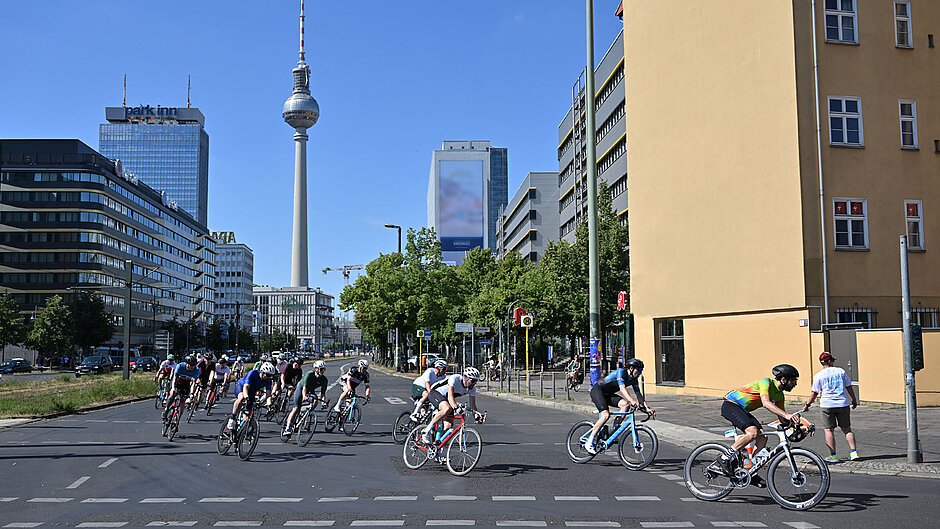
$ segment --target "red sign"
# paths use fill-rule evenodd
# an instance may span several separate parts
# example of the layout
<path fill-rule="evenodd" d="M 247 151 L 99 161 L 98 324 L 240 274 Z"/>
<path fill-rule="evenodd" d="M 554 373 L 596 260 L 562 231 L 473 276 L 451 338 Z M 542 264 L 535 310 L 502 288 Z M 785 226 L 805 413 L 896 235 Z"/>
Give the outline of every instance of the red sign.
<path fill-rule="evenodd" d="M 918 215 L 918 208 L 916 203 L 912 203 L 907 205 L 907 215 L 910 217 L 917 217 Z"/>
<path fill-rule="evenodd" d="M 514 325 L 520 325 L 522 316 L 526 315 L 528 313 L 524 308 L 518 307 L 513 310 L 513 321 Z"/>
<path fill-rule="evenodd" d="M 619 311 L 625 310 L 626 306 L 626 292 L 621 290 L 618 294 L 618 303 L 617 310 L 621 310 Z"/>

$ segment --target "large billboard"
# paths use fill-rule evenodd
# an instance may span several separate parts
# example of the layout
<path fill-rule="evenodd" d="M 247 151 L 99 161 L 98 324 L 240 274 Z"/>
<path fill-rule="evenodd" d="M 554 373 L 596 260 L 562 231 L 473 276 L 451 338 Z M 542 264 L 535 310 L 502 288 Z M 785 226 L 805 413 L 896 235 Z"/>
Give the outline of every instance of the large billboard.
<path fill-rule="evenodd" d="M 439 234 L 443 251 L 464 251 L 483 246 L 484 220 L 483 178 L 484 162 L 480 160 L 441 160 L 439 168 L 440 179 L 439 214 Z"/>

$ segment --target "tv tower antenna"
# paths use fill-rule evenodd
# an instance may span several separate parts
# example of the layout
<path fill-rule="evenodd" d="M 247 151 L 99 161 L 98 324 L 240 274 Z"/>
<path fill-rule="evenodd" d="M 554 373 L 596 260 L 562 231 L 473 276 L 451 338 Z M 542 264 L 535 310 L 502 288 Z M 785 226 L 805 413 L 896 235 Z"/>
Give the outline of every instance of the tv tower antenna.
<path fill-rule="evenodd" d="M 304 22 L 305 18 L 304 11 L 304 2 L 305 1 L 301 0 L 300 28 L 300 39 L 299 62 L 304 63 L 305 61 L 304 30 Z"/>
<path fill-rule="evenodd" d="M 123 79 L 123 91 L 122 106 L 126 108 L 126 74 L 124 74 Z"/>
<path fill-rule="evenodd" d="M 187 108 L 190 108 L 190 102 L 191 82 L 191 75 L 188 75 L 187 86 Z"/>

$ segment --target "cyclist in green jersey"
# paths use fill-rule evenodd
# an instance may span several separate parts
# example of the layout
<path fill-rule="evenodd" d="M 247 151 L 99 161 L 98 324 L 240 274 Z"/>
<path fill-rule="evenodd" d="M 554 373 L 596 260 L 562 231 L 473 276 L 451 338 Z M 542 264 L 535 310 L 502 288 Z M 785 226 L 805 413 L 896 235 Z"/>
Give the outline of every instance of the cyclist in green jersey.
<path fill-rule="evenodd" d="M 720 414 L 735 427 L 745 432 L 733 444 L 731 453 L 720 457 L 717 463 L 725 474 L 733 476 L 732 462 L 737 460 L 738 451 L 753 441 L 757 452 L 763 449 L 767 442 L 767 437 L 757 435 L 762 429 L 761 424 L 750 412 L 762 407 L 786 421 L 792 421 L 795 416 L 785 411 L 784 392 L 791 392 L 797 384 L 799 372 L 793 365 L 782 364 L 774 367 L 772 371 L 773 378 L 764 378 L 729 392 L 725 395 Z M 752 483 L 759 487 L 765 486 L 761 479 L 755 482 L 752 478 Z"/>

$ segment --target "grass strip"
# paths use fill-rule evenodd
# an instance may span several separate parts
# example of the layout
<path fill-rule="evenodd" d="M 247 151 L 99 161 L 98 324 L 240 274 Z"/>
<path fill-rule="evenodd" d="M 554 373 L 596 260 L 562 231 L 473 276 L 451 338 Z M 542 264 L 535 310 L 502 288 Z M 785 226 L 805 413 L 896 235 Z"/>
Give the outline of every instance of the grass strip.
<path fill-rule="evenodd" d="M 64 412 L 74 412 L 86 407 L 120 401 L 130 398 L 151 396 L 156 393 L 156 385 L 152 374 L 142 373 L 131 374 L 130 380 L 122 380 L 120 372 L 104 375 L 83 377 L 79 379 L 66 375 L 43 381 L 7 382 L 0 384 L 0 418 L 22 418 L 35 417 Z"/>

